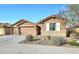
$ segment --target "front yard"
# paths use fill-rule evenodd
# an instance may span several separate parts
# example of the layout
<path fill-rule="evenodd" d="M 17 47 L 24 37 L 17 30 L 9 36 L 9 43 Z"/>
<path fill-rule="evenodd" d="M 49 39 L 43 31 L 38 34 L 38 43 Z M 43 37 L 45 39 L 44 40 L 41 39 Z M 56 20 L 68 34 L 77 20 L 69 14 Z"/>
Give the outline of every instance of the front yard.
<path fill-rule="evenodd" d="M 29 41 L 29 38 L 26 38 L 26 40 L 24 40 L 19 43 L 22 43 L 22 44 L 35 44 L 35 45 L 62 46 L 62 47 L 79 47 L 79 42 L 76 42 L 77 40 L 74 39 L 71 39 L 71 38 L 57 37 L 55 36 L 55 37 L 52 37 L 51 38 L 49 36 L 45 36 L 42 40 L 41 38 L 33 39 L 34 37 L 31 37 Z M 28 40 L 27 40 L 28 39 Z"/>
<path fill-rule="evenodd" d="M 50 46 L 54 46 L 56 45 L 52 45 L 49 40 L 42 40 L 42 42 L 38 41 L 30 41 L 24 42 L 26 43 L 20 42 L 23 44 L 27 44 L 40 45 Z M 70 45 L 66 43 L 60 46 L 61 47 L 69 47 L 74 48 L 72 47 L 76 48 L 75 47 L 79 48 L 79 46 Z"/>
<path fill-rule="evenodd" d="M 26 37 L 27 36 L 24 36 L 20 35 L 22 36 L 16 35 L 11 36 L 13 35 L 8 35 L 6 36 L 0 36 L 0 54 L 59 54 L 57 53 L 61 54 L 68 53 L 69 54 L 74 53 L 72 54 L 77 53 L 79 53 L 79 48 L 76 46 L 74 46 L 67 44 L 66 43 L 61 45 L 60 42 L 65 42 L 61 40 L 56 41 L 57 44 L 58 45 L 54 45 L 53 42 L 55 42 L 55 41 L 47 40 L 49 39 L 44 40 L 36 39 L 39 37 L 35 38 L 34 39 L 35 40 L 32 40 L 30 39 L 32 38 L 34 37 L 27 37 L 27 38 L 29 38 L 30 40 L 30 41 L 27 39 L 26 40 Z"/>

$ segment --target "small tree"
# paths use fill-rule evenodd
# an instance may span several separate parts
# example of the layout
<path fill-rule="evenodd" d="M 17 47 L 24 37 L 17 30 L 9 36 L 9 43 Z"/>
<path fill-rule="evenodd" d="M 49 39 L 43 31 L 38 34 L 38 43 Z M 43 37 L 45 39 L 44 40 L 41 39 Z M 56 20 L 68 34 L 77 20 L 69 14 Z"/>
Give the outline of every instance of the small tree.
<path fill-rule="evenodd" d="M 78 25 L 79 21 L 79 5 L 75 4 L 71 5 L 68 5 L 66 8 L 66 10 L 62 11 L 59 12 L 59 15 L 63 17 L 68 19 L 67 25 L 71 27 L 74 26 Z"/>
<path fill-rule="evenodd" d="M 67 26 L 69 26 L 69 31 L 67 27 L 67 37 L 70 36 L 71 33 L 74 34 L 74 30 L 73 27 L 75 27 L 75 26 L 79 26 L 79 5 L 78 4 L 68 5 L 65 10 L 59 12 L 59 14 L 61 17 L 67 18 L 68 21 L 67 22 L 66 24 L 67 24 Z M 75 32 L 75 33 L 77 33 Z M 73 32 L 73 33 L 72 32 Z"/>

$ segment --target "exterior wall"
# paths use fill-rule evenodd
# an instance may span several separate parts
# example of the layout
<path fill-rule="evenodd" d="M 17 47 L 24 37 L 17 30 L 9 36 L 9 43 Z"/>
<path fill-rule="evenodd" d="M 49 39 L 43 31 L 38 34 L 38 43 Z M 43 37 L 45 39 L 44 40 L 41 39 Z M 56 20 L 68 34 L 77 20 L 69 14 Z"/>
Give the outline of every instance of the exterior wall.
<path fill-rule="evenodd" d="M 12 33 L 9 31 L 13 31 L 9 29 L 11 28 L 9 27 L 0 27 L 0 35 L 10 35 Z"/>
<path fill-rule="evenodd" d="M 0 35 L 5 35 L 5 32 L 3 27 L 0 27 Z"/>
<path fill-rule="evenodd" d="M 41 27 L 41 35 L 48 36 L 66 36 L 66 25 L 65 20 L 55 19 L 51 19 L 53 18 L 50 19 L 46 21 L 42 24 L 39 24 L 37 25 Z M 60 24 L 60 31 L 46 31 L 46 23 L 56 23 L 59 22 Z"/>

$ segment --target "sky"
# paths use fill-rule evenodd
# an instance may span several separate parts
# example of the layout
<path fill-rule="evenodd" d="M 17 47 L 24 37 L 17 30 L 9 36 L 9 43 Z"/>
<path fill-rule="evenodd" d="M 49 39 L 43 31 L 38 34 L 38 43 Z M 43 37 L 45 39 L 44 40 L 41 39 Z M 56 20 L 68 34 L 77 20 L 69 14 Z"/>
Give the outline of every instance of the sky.
<path fill-rule="evenodd" d="M 41 20 L 47 17 L 47 16 L 54 15 L 59 14 L 57 13 L 61 10 L 64 10 L 67 5 L 65 4 L 0 4 L 0 22 L 7 23 L 11 23 L 12 24 L 22 19 L 25 19 L 32 22 L 36 23 Z"/>

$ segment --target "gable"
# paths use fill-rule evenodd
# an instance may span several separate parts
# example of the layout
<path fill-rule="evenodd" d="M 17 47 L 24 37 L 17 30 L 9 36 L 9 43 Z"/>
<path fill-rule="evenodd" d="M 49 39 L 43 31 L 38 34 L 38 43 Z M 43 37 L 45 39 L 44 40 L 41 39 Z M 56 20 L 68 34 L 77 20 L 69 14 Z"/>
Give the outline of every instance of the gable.
<path fill-rule="evenodd" d="M 65 25 L 67 23 L 65 22 L 67 21 L 56 18 L 51 18 L 47 20 L 42 23 L 42 24 L 51 23 L 60 23 L 61 25 Z"/>
<path fill-rule="evenodd" d="M 47 22 L 51 23 L 52 22 L 64 22 L 62 21 L 66 22 L 68 20 L 60 16 L 54 15 L 55 16 L 50 16 L 46 18 L 41 20 L 41 21 L 38 22 L 38 24 L 42 24 Z"/>
<path fill-rule="evenodd" d="M 23 23 L 27 21 L 24 20 L 21 20 L 17 22 L 12 25 L 13 27 L 18 26 Z"/>
<path fill-rule="evenodd" d="M 26 22 L 19 25 L 20 26 L 34 26 L 36 25 L 28 22 Z"/>
<path fill-rule="evenodd" d="M 47 20 L 42 23 L 54 23 L 58 22 L 61 23 L 63 21 L 57 18 L 51 18 Z"/>
<path fill-rule="evenodd" d="M 26 20 L 21 20 L 12 25 L 12 27 L 23 26 L 34 25 L 33 23 Z"/>

